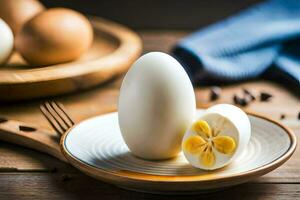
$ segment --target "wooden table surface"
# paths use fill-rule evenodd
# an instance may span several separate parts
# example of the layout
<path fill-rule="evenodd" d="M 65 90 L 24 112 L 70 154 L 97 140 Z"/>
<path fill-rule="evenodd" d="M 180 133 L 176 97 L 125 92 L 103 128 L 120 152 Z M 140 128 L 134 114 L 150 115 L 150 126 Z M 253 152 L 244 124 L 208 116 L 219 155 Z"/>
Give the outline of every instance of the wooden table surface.
<path fill-rule="evenodd" d="M 290 199 L 300 199 L 300 148 L 299 145 L 295 153 L 289 161 L 274 171 L 262 177 L 245 184 L 214 193 L 194 196 L 165 196 L 146 194 L 123 190 L 116 187 L 93 179 L 83 174 L 71 166 L 61 162 L 45 154 L 4 142 L 0 142 L 0 199 L 117 199 L 196 199 Z M 282 86 L 268 81 L 258 80 L 259 81 L 235 84 L 222 87 L 223 90 L 222 97 L 218 102 L 223 102 L 232 103 L 232 98 L 233 94 L 240 92 L 242 88 L 252 89 L 258 91 L 266 91 L 272 93 L 275 97 L 269 102 L 255 102 L 245 109 L 258 112 L 279 120 L 281 114 L 285 114 L 286 118 L 281 122 L 293 130 L 300 140 L 300 122 L 297 118 L 300 107 L 299 97 L 287 90 Z M 121 77 L 100 86 L 80 93 L 67 95 L 55 98 L 63 103 L 72 117 L 78 121 L 97 115 L 115 110 L 121 81 Z M 0 104 L 0 115 L 8 116 L 10 118 L 32 123 L 49 129 L 51 129 L 39 111 L 38 106 L 43 100 L 34 100 L 25 102 L 5 104 Z M 140 34 L 144 42 L 144 52 L 153 51 L 161 51 L 168 52 L 171 46 L 186 33 L 179 31 L 141 31 Z M 208 87 L 195 87 L 197 102 L 198 106 L 208 105 Z"/>

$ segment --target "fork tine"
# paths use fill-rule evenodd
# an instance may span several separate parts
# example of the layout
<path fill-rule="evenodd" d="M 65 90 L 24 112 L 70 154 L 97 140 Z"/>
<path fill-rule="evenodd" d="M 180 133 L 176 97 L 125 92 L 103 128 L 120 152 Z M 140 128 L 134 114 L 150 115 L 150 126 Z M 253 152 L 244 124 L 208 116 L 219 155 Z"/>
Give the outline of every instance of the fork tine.
<path fill-rule="evenodd" d="M 67 113 L 64 108 L 63 105 L 55 101 L 45 101 L 40 107 L 41 110 L 44 115 L 48 121 L 56 131 L 62 134 L 63 134 L 75 124 L 74 122 Z"/>
<path fill-rule="evenodd" d="M 56 101 L 52 101 L 52 105 L 56 107 L 63 115 L 59 115 L 63 118 L 64 118 L 64 121 L 68 123 L 70 127 L 74 125 L 75 124 L 74 122 L 67 113 L 63 105 L 60 103 Z"/>
<path fill-rule="evenodd" d="M 67 130 L 73 126 L 72 122 L 68 119 L 70 118 L 66 116 L 67 114 L 61 110 L 59 106 L 58 106 L 56 102 L 52 101 L 50 102 L 48 102 L 51 107 L 51 109 L 55 112 L 55 116 L 59 117 L 58 118 L 57 120 L 61 121 L 64 124 L 60 124 L 63 125 L 66 130 Z"/>
<path fill-rule="evenodd" d="M 41 106 L 40 104 L 40 109 L 43 115 L 54 129 L 56 132 L 62 135 L 64 132 L 53 118 L 51 114 L 49 113 L 44 104 L 42 104 Z"/>
<path fill-rule="evenodd" d="M 44 104 L 46 109 L 48 112 L 56 122 L 63 131 L 64 132 L 66 132 L 67 131 L 69 127 L 60 116 L 59 113 L 56 112 L 55 108 L 53 108 L 50 102 L 45 102 Z"/>

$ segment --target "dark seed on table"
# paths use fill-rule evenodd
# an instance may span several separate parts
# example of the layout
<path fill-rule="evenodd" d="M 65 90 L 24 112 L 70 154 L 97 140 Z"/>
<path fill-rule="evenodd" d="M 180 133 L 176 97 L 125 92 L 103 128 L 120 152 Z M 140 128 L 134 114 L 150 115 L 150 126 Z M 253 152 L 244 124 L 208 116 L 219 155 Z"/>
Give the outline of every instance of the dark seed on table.
<path fill-rule="evenodd" d="M 210 90 L 210 101 L 214 101 L 220 98 L 221 92 L 221 88 L 219 87 L 212 87 Z"/>
<path fill-rule="evenodd" d="M 282 120 L 286 118 L 285 114 L 281 114 L 280 119 Z"/>
<path fill-rule="evenodd" d="M 27 126 L 20 125 L 19 128 L 20 131 L 29 132 L 37 131 L 36 130 L 36 128 L 31 127 Z"/>
<path fill-rule="evenodd" d="M 245 96 L 249 96 L 251 101 L 254 101 L 256 98 L 250 91 L 244 88 L 243 91 L 245 95 Z"/>
<path fill-rule="evenodd" d="M 233 100 L 236 105 L 245 106 L 247 106 L 249 102 L 244 98 L 242 98 L 236 95 L 234 95 Z"/>
<path fill-rule="evenodd" d="M 298 118 L 300 121 L 300 111 L 298 114 Z"/>
<path fill-rule="evenodd" d="M 260 101 L 265 102 L 269 101 L 269 100 L 274 96 L 270 94 L 265 92 L 261 92 L 260 95 Z"/>

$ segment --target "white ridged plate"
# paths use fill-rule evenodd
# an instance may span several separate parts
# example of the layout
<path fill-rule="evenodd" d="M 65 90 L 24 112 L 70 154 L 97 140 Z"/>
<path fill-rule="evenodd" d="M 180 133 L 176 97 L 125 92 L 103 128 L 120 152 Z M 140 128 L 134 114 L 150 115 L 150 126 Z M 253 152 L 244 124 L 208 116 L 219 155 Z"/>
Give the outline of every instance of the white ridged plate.
<path fill-rule="evenodd" d="M 255 115 L 249 115 L 252 127 L 252 134 L 250 142 L 246 150 L 232 163 L 227 167 L 211 172 L 204 171 L 191 167 L 181 153 L 177 158 L 169 160 L 159 161 L 153 161 L 143 160 L 132 155 L 123 140 L 118 125 L 117 113 L 111 113 L 83 121 L 72 129 L 63 137 L 62 148 L 67 159 L 75 166 L 86 173 L 99 179 L 113 183 L 117 185 L 131 189 L 162 193 L 171 193 L 194 192 L 231 186 L 247 181 L 252 178 L 262 175 L 276 168 L 290 157 L 294 150 L 296 145 L 296 140 L 293 133 L 277 122 L 266 118 Z M 202 111 L 198 109 L 199 116 Z M 181 183 L 186 184 L 181 188 Z M 170 187 L 165 184 L 170 183 Z"/>

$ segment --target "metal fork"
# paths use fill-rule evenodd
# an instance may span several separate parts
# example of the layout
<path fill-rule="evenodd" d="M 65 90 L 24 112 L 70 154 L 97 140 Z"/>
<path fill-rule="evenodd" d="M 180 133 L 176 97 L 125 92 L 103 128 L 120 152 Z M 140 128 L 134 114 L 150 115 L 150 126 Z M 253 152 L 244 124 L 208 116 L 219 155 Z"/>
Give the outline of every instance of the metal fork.
<path fill-rule="evenodd" d="M 61 103 L 54 101 L 47 101 L 40 105 L 40 109 L 42 113 L 50 124 L 54 129 L 56 132 L 62 135 L 70 129 L 75 123 L 67 113 L 64 107 Z"/>

